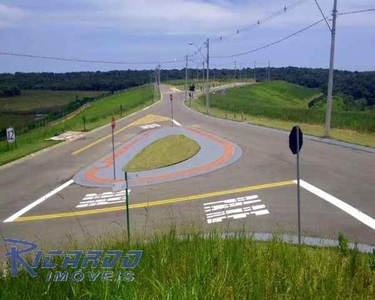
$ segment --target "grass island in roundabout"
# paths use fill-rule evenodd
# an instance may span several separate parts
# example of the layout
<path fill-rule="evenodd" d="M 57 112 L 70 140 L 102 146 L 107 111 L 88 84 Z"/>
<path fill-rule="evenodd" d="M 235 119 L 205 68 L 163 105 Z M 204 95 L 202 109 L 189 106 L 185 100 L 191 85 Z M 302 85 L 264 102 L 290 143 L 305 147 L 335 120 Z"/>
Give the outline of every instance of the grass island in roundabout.
<path fill-rule="evenodd" d="M 180 126 L 178 127 L 163 127 L 146 131 L 139 134 L 127 141 L 115 150 L 116 176 L 114 180 L 113 171 L 113 156 L 111 152 L 105 156 L 77 173 L 74 177 L 74 181 L 78 184 L 93 187 L 111 187 L 113 183 L 124 181 L 124 170 L 128 171 L 128 179 L 130 187 L 154 184 L 186 178 L 211 172 L 229 165 L 233 163 L 241 157 L 242 151 L 239 146 L 222 138 L 196 128 L 188 126 Z"/>
<path fill-rule="evenodd" d="M 147 146 L 132 159 L 123 169 L 124 171 L 131 172 L 136 172 L 161 168 L 166 167 L 180 163 L 196 155 L 200 148 L 199 144 L 195 141 L 181 134 L 177 135 L 173 135 L 167 136 L 156 141 Z"/>

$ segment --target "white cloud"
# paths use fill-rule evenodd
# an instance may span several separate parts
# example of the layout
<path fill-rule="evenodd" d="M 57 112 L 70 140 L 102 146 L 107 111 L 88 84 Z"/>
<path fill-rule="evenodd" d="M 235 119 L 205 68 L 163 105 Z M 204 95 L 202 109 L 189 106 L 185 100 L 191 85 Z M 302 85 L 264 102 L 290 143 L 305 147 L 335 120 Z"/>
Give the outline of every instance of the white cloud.
<path fill-rule="evenodd" d="M 184 34 L 217 36 L 233 32 L 237 29 L 262 19 L 283 8 L 284 4 L 288 6 L 298 0 L 287 0 L 282 3 L 278 0 L 259 0 L 234 4 L 228 0 L 213 0 L 209 1 L 197 0 L 193 1 L 183 0 L 109 0 L 105 1 L 95 0 L 77 0 L 80 9 L 57 7 L 46 10 L 25 10 L 0 4 L 0 26 L 13 26 L 17 24 L 21 26 L 38 26 L 42 25 L 57 26 L 69 26 L 91 28 L 106 28 L 111 27 L 138 34 Z M 262 28 L 283 28 L 288 27 L 292 30 L 301 28 L 321 18 L 321 14 L 313 1 L 308 1 L 298 7 L 263 25 Z M 339 20 L 339 26 L 375 26 L 374 12 L 362 15 L 342 16 Z M 339 11 L 347 11 L 375 7 L 373 0 L 350 0 L 343 2 L 339 2 Z M 318 0 L 325 14 L 330 15 L 332 8 L 333 0 Z M 86 9 L 82 10 L 83 5 Z"/>
<path fill-rule="evenodd" d="M 16 25 L 28 16 L 28 12 L 19 8 L 12 6 L 5 5 L 0 3 L 0 28 L 8 27 L 12 27 Z"/>

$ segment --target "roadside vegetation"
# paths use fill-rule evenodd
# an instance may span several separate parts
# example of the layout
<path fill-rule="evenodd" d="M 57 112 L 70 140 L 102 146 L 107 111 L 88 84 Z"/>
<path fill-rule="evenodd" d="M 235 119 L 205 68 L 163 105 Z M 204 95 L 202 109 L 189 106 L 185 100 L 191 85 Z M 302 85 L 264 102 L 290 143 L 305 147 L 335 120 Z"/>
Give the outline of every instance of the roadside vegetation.
<path fill-rule="evenodd" d="M 182 91 L 185 91 L 185 80 L 170 80 L 172 81 L 167 81 L 163 83 L 169 85 L 173 86 Z M 204 80 L 199 80 L 197 81 L 193 80 L 189 80 L 188 83 L 187 88 L 189 92 L 189 86 L 192 84 L 196 85 L 195 86 L 195 91 L 200 91 L 202 87 L 202 89 L 204 89 L 206 85 L 206 81 Z M 229 84 L 231 82 L 228 80 L 220 80 L 222 81 L 217 80 L 213 80 L 209 82 L 211 87 L 215 87 Z"/>
<path fill-rule="evenodd" d="M 17 132 L 23 131 L 21 128 L 37 122 L 38 116 L 41 121 L 45 118 L 54 113 L 60 113 L 55 116 L 57 117 L 62 116 L 64 111 L 70 103 L 79 100 L 88 101 L 96 98 L 106 93 L 107 92 L 93 91 L 65 91 L 43 90 L 21 90 L 20 95 L 16 95 L 9 97 L 0 97 L 0 130 L 2 133 L 4 129 L 10 126 L 16 128 Z M 34 127 L 38 127 L 35 124 Z"/>
<path fill-rule="evenodd" d="M 8 145 L 6 141 L 0 142 L 0 165 L 4 164 L 60 142 L 46 140 L 52 137 L 68 131 L 88 131 L 109 123 L 112 116 L 118 119 L 138 110 L 160 99 L 160 95 L 158 90 L 154 88 L 154 85 L 146 85 L 139 87 L 125 90 L 93 102 L 85 109 L 71 118 L 54 124 L 55 125 L 41 127 L 22 135 L 16 137 L 17 144 L 12 144 Z"/>
<path fill-rule="evenodd" d="M 325 113 L 324 106 L 318 102 L 313 106 L 309 108 L 309 103 L 322 96 L 318 89 L 311 89 L 281 81 L 272 81 L 269 83 L 260 83 L 256 85 L 245 86 L 228 89 L 224 97 L 220 92 L 212 93 L 210 97 L 211 115 L 218 117 L 241 121 L 245 121 L 260 125 L 282 129 L 290 130 L 297 122 L 305 132 L 316 136 L 323 136 L 324 130 Z M 375 114 L 370 111 L 352 111 L 344 109 L 342 100 L 337 96 L 334 100 L 331 125 L 332 127 L 332 137 L 336 139 L 367 146 L 375 147 Z M 205 111 L 205 99 L 202 95 L 197 101 L 193 101 L 192 107 L 197 110 L 203 112 Z"/>
<path fill-rule="evenodd" d="M 15 278 L 0 276 L 0 299 L 153 299 L 375 299 L 375 254 L 365 254 L 348 248 L 347 241 L 344 236 L 340 235 L 337 248 L 321 248 L 286 244 L 275 236 L 271 242 L 257 242 L 240 232 L 222 237 L 222 232 L 214 231 L 204 235 L 193 229 L 188 230 L 180 237 L 173 228 L 165 233 L 157 233 L 147 241 L 134 235 L 131 245 L 125 238 L 125 233 L 101 239 L 97 242 L 88 243 L 84 246 L 85 250 L 93 249 L 122 250 L 124 254 L 129 250 L 143 250 L 143 254 L 139 263 L 135 269 L 131 270 L 134 274 L 134 280 L 130 282 L 118 281 L 102 282 L 100 277 L 93 282 L 88 281 L 87 272 L 105 271 L 89 267 L 81 271 L 87 275 L 81 282 L 73 282 L 70 276 L 76 270 L 69 269 L 70 275 L 66 281 L 54 282 L 46 282 L 47 269 L 37 269 L 38 277 L 32 278 L 27 272 L 19 272 Z M 117 264 L 114 273 L 122 270 Z M 81 249 L 73 244 L 73 249 Z M 70 250 L 67 244 L 65 251 Z"/>
<path fill-rule="evenodd" d="M 182 135 L 172 135 L 160 139 L 152 143 L 146 147 L 133 158 L 123 169 L 129 172 L 136 172 L 161 168 L 180 163 L 194 156 L 201 149 L 197 142 Z"/>

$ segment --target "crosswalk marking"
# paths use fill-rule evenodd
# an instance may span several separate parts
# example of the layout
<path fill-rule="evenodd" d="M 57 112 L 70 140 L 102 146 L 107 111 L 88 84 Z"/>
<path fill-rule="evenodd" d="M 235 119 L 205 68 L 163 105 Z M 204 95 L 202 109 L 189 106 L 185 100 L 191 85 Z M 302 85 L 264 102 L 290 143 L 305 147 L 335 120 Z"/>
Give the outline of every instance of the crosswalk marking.
<path fill-rule="evenodd" d="M 82 200 L 76 207 L 76 208 L 80 208 L 91 207 L 101 205 L 108 205 L 118 203 L 125 203 L 125 192 L 123 189 L 122 191 L 114 192 L 107 192 L 96 194 L 97 193 L 91 194 L 86 194 L 86 195 Z M 128 192 L 130 193 L 131 190 L 129 188 Z"/>
<path fill-rule="evenodd" d="M 260 216 L 269 214 L 269 212 L 264 204 L 261 204 L 261 199 L 258 198 L 258 195 L 253 195 L 249 196 L 241 197 L 206 203 L 204 205 L 204 210 L 206 214 L 207 223 L 209 224 L 221 222 L 225 219 L 238 219 L 245 218 L 250 215 Z"/>

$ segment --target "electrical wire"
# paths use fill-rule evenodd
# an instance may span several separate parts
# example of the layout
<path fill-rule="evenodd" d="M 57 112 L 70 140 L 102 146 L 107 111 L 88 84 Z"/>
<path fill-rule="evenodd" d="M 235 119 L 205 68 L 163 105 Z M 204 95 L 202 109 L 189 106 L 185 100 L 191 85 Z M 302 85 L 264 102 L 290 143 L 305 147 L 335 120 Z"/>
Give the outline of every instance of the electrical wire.
<path fill-rule="evenodd" d="M 244 55 L 256 52 L 260 50 L 264 49 L 279 43 L 297 35 L 317 25 L 323 21 L 324 21 L 324 18 L 320 20 L 315 22 L 304 28 L 285 37 L 276 41 L 261 47 L 256 48 L 251 50 L 240 53 L 230 55 L 220 56 L 211 56 L 211 58 L 230 58 Z"/>
<path fill-rule="evenodd" d="M 368 9 L 353 11 L 338 13 L 336 14 L 339 15 L 346 15 L 353 14 L 362 13 L 366 12 L 375 11 L 375 8 L 370 8 Z"/>
<path fill-rule="evenodd" d="M 288 6 L 284 6 L 284 8 L 263 19 L 261 19 L 254 23 L 244 27 L 237 29 L 236 32 L 226 35 L 222 35 L 219 37 L 211 40 L 210 43 L 214 43 L 218 41 L 221 41 L 228 38 L 239 34 L 240 32 L 247 31 L 260 25 L 268 22 L 274 19 L 279 16 L 284 14 L 295 8 L 308 1 L 309 0 L 300 0 Z"/>
<path fill-rule="evenodd" d="M 21 57 L 52 60 L 65 61 L 77 62 L 90 63 L 110 64 L 125 65 L 133 65 L 140 64 L 144 65 L 153 64 L 170 64 L 185 61 L 182 59 L 178 60 L 166 61 L 162 61 L 158 62 L 156 61 L 144 62 L 146 61 L 134 62 L 114 61 L 96 60 L 79 59 L 71 58 L 56 57 L 50 56 L 42 56 L 36 55 L 24 54 L 9 52 L 0 52 L 0 55 L 5 55 Z"/>

